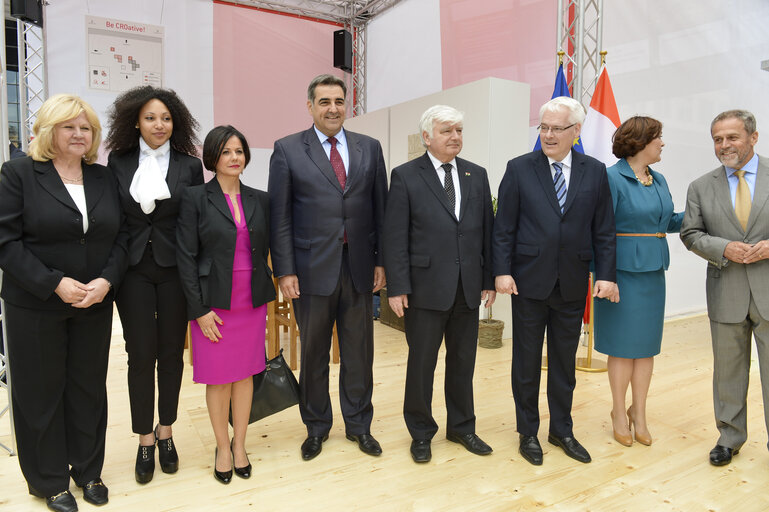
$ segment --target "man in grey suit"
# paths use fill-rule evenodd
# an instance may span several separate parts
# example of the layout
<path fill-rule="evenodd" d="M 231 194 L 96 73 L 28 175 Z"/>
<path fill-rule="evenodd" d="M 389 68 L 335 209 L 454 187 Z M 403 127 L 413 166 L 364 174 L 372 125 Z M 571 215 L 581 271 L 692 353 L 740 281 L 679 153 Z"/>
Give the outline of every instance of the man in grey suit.
<path fill-rule="evenodd" d="M 713 387 L 715 415 L 720 437 L 710 454 L 710 463 L 717 466 L 728 465 L 747 439 L 746 405 L 752 336 L 756 339 L 761 376 L 765 421 L 769 430 L 769 299 L 769 208 L 769 160 L 754 153 L 754 146 L 758 139 L 755 116 L 745 110 L 731 110 L 718 115 L 711 124 L 711 132 L 717 157 L 723 165 L 692 182 L 688 189 L 686 211 L 680 235 L 687 248 L 708 261 L 706 287 L 708 314 L 710 319 L 714 362 Z"/>
<path fill-rule="evenodd" d="M 496 295 L 491 270 L 491 242 L 493 215 L 490 189 L 485 169 L 457 156 L 462 148 L 463 114 L 452 107 L 437 105 L 428 109 L 421 118 L 419 126 L 426 154 L 392 170 L 384 229 L 384 246 L 385 266 L 388 277 L 388 302 L 396 315 L 404 318 L 407 342 L 409 346 L 403 415 L 412 438 L 411 453 L 413 461 L 423 463 L 431 459 L 430 443 L 438 428 L 431 407 L 434 373 L 439 349 L 445 334 L 446 352 L 445 390 L 447 414 L 447 438 L 479 456 L 490 454 L 492 449 L 476 435 L 472 385 L 478 334 L 478 309 L 482 301 L 491 307 Z"/>
<path fill-rule="evenodd" d="M 373 138 L 344 130 L 346 88 L 343 80 L 331 75 L 319 75 L 309 84 L 307 107 L 315 122 L 310 129 L 276 140 L 270 163 L 268 191 L 270 198 L 272 263 L 283 297 L 292 299 L 301 338 L 300 412 L 309 434 L 301 449 L 303 460 L 309 460 L 318 455 L 332 425 L 332 413 L 329 394 L 329 354 L 333 325 L 337 323 L 340 353 L 340 402 L 347 438 L 357 442 L 363 453 L 381 455 L 381 447 L 369 432 L 374 410 L 371 401 L 373 386 L 373 293 L 386 284 L 381 249 L 381 233 L 387 190 L 385 165 L 380 143 Z"/>

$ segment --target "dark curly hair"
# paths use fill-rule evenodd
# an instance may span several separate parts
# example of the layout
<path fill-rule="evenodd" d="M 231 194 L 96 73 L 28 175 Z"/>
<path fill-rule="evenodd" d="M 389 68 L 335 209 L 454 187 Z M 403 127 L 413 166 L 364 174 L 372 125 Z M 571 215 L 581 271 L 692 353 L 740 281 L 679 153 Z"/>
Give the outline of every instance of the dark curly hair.
<path fill-rule="evenodd" d="M 204 166 L 210 171 L 215 173 L 217 164 L 221 156 L 224 147 L 231 137 L 235 136 L 240 140 L 243 150 L 246 167 L 250 161 L 250 150 L 247 142 L 243 134 L 231 125 L 216 126 L 206 135 L 203 146 L 203 154 L 202 158 Z"/>
<path fill-rule="evenodd" d="M 107 113 L 110 127 L 105 141 L 106 147 L 117 154 L 122 154 L 135 150 L 139 145 L 140 134 L 137 124 L 142 107 L 152 99 L 158 99 L 169 109 L 173 123 L 173 130 L 170 139 L 170 145 L 175 151 L 197 157 L 197 150 L 196 145 L 200 143 L 195 133 L 199 128 L 199 124 L 189 111 L 184 103 L 173 90 L 158 88 L 147 85 L 133 88 L 119 95 Z"/>
<path fill-rule="evenodd" d="M 634 156 L 642 150 L 653 140 L 661 136 L 662 130 L 662 123 L 659 121 L 650 117 L 640 116 L 635 116 L 628 119 L 619 126 L 612 137 L 613 144 L 612 149 L 613 154 L 618 158 L 625 158 Z"/>

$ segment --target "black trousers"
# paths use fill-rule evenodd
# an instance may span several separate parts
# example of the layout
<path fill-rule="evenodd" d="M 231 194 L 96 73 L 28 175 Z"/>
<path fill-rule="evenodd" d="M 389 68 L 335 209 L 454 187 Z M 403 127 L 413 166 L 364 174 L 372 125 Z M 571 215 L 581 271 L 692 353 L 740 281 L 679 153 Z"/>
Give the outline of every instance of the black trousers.
<path fill-rule="evenodd" d="M 550 415 L 549 432 L 559 437 L 573 437 L 571 412 L 573 391 L 575 387 L 575 360 L 585 302 L 583 298 L 577 301 L 563 301 L 558 284 L 548 298 L 540 301 L 512 295 L 513 321 L 513 337 L 512 386 L 516 409 L 517 429 L 521 435 L 537 436 L 540 423 L 538 405 L 541 370 L 541 362 L 544 334 L 547 329 L 547 352 L 548 360 L 547 383 L 547 396 Z"/>
<path fill-rule="evenodd" d="M 475 433 L 475 421 L 473 395 L 473 378 L 477 347 L 478 325 L 478 308 L 469 308 L 465 299 L 460 278 L 453 306 L 447 312 L 410 307 L 405 310 L 404 319 L 407 343 L 409 347 L 404 404 L 404 420 L 413 439 L 431 440 L 439 428 L 433 417 L 431 405 L 433 393 L 434 372 L 436 367 L 438 352 L 445 335 L 446 348 L 444 389 L 447 412 L 447 431 L 462 434 Z"/>
<path fill-rule="evenodd" d="M 161 267 L 156 264 L 149 247 L 138 264 L 129 268 L 118 291 L 116 302 L 122 325 L 128 359 L 128 382 L 133 432 L 142 435 L 152 433 L 154 426 L 155 394 L 155 369 L 157 364 L 158 412 L 159 424 L 170 425 L 176 421 L 179 395 L 183 370 L 183 352 L 187 326 L 186 303 L 178 272 L 176 267 Z"/>
<path fill-rule="evenodd" d="M 344 249 L 339 282 L 331 296 L 303 295 L 293 301 L 300 333 L 301 346 L 300 393 L 300 413 L 310 436 L 323 436 L 330 431 L 333 418 L 329 393 L 329 369 L 330 351 L 334 322 L 337 322 L 340 356 L 339 392 L 341 409 L 347 433 L 355 435 L 370 433 L 370 426 L 373 416 L 373 407 L 371 401 L 373 389 L 373 293 L 357 293 L 351 278 L 348 251 Z"/>
<path fill-rule="evenodd" d="M 85 309 L 70 308 L 62 311 L 30 309 L 6 303 L 5 317 L 12 382 L 12 406 L 20 466 L 29 487 L 47 497 L 69 489 L 70 475 L 78 486 L 100 477 L 103 466 L 107 417 L 106 379 L 112 322 L 112 301 Z"/>

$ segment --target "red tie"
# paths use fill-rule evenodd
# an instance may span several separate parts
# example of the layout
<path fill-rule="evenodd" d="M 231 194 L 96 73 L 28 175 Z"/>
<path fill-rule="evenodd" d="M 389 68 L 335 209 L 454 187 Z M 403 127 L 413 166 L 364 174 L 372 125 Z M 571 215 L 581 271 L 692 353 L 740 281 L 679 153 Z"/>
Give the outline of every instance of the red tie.
<path fill-rule="evenodd" d="M 331 165 L 343 191 L 344 191 L 346 180 L 346 174 L 344 164 L 340 154 L 336 148 L 337 140 L 335 137 L 329 137 L 328 140 L 331 145 L 330 160 Z M 344 235 L 344 243 L 347 243 L 347 234 L 345 228 Z"/>
<path fill-rule="evenodd" d="M 328 140 L 331 144 L 330 157 L 330 163 L 343 191 L 346 183 L 346 174 L 344 164 L 340 154 L 336 148 L 337 140 L 335 137 L 329 137 Z"/>

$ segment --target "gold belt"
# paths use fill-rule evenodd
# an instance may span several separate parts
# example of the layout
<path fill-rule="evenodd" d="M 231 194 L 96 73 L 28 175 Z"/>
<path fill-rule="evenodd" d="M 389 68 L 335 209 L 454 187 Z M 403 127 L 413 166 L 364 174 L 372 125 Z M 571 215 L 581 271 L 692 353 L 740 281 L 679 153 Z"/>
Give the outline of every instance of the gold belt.
<path fill-rule="evenodd" d="M 659 233 L 616 233 L 616 236 L 621 237 L 647 237 L 666 238 L 666 233 L 662 233 L 658 232 Z"/>

